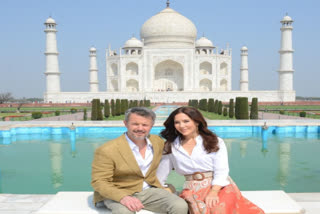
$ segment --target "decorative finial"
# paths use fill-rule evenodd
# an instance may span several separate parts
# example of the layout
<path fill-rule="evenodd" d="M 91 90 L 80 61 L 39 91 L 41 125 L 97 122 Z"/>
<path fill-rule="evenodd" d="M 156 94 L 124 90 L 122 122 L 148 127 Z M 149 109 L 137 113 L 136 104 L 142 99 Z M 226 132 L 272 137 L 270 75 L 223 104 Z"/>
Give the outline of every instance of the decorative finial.
<path fill-rule="evenodd" d="M 166 5 L 167 3 L 167 8 L 171 7 L 170 6 L 170 2 L 171 1 L 167 0 Z"/>
<path fill-rule="evenodd" d="M 134 32 L 132 35 L 133 39 L 135 36 Z"/>
<path fill-rule="evenodd" d="M 286 16 L 288 16 L 288 12 L 286 12 Z"/>
<path fill-rule="evenodd" d="M 204 31 L 202 37 L 205 37 Z"/>

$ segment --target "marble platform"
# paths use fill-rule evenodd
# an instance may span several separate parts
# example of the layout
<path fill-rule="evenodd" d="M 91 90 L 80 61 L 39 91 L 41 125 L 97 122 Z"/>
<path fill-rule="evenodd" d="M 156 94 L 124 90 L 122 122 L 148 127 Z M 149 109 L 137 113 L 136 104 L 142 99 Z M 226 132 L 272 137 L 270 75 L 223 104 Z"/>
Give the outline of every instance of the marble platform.
<path fill-rule="evenodd" d="M 92 202 L 92 192 L 58 192 L 55 196 L 36 212 L 33 214 L 107 214 L 112 213 L 104 207 L 100 208 L 95 208 Z M 304 209 L 295 201 L 284 192 L 282 191 L 242 191 L 242 194 L 251 201 L 260 207 L 264 210 L 266 214 L 300 214 L 304 213 Z M 145 210 L 138 213 L 139 214 L 153 214 L 153 212 L 145 211 Z"/>

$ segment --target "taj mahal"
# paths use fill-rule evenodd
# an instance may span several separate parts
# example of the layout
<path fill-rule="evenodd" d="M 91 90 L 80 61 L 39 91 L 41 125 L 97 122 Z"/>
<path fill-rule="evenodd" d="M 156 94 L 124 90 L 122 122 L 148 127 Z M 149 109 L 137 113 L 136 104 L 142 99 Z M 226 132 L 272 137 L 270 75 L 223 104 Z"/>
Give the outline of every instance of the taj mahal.
<path fill-rule="evenodd" d="M 61 92 L 60 87 L 60 76 L 56 35 L 57 31 L 55 20 L 50 17 L 45 21 L 46 45 L 45 55 L 46 59 L 46 90 L 44 94 L 44 101 L 54 103 L 86 103 L 95 98 L 106 99 L 120 99 L 139 100 L 148 99 L 152 102 L 162 102 L 166 103 L 181 102 L 186 102 L 190 99 L 212 98 L 224 101 L 241 96 L 251 98 L 258 97 L 259 101 L 270 102 L 282 102 L 295 101 L 295 92 L 293 88 L 293 72 L 292 26 L 293 20 L 287 14 L 281 21 L 281 46 L 279 51 L 280 57 L 280 65 L 278 70 L 279 82 L 279 90 L 261 91 L 249 90 L 248 48 L 243 46 L 240 51 L 241 58 L 240 75 L 240 90 L 232 90 L 232 50 L 228 45 L 223 49 L 214 46 L 214 43 L 204 36 L 197 40 L 197 29 L 193 22 L 170 7 L 171 2 L 167 1 L 166 8 L 150 18 L 143 24 L 140 30 L 140 39 L 133 37 L 126 41 L 122 48 L 117 51 L 106 48 L 106 91 L 99 90 L 97 58 L 97 51 L 93 46 L 89 51 L 89 92 Z"/>

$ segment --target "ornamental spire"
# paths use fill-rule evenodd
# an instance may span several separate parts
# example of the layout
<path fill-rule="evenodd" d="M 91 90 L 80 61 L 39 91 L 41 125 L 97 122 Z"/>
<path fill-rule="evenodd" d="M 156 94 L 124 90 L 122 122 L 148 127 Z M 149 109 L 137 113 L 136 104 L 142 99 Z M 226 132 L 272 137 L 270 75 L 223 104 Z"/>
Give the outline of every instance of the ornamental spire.
<path fill-rule="evenodd" d="M 166 5 L 167 3 L 167 8 L 171 7 L 170 6 L 170 2 L 171 1 L 167 0 Z"/>

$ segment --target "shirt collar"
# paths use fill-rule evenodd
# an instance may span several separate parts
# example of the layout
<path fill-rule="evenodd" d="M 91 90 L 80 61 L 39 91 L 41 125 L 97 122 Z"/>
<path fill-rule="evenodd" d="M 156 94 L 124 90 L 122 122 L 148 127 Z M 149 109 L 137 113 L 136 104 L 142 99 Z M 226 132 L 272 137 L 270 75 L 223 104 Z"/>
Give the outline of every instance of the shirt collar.
<path fill-rule="evenodd" d="M 196 145 L 198 145 L 202 143 L 203 141 L 203 139 L 201 135 L 199 135 L 195 138 L 196 142 Z M 175 139 L 173 144 L 178 145 L 180 145 L 181 141 L 180 140 L 180 136 L 177 136 L 176 139 Z"/>
<path fill-rule="evenodd" d="M 137 149 L 139 150 L 138 146 L 128 137 L 127 133 L 125 133 L 125 136 L 129 145 L 131 149 L 131 150 L 135 150 Z M 153 147 L 149 139 L 147 138 L 145 138 L 147 142 L 147 146 L 150 148 L 154 148 Z"/>

